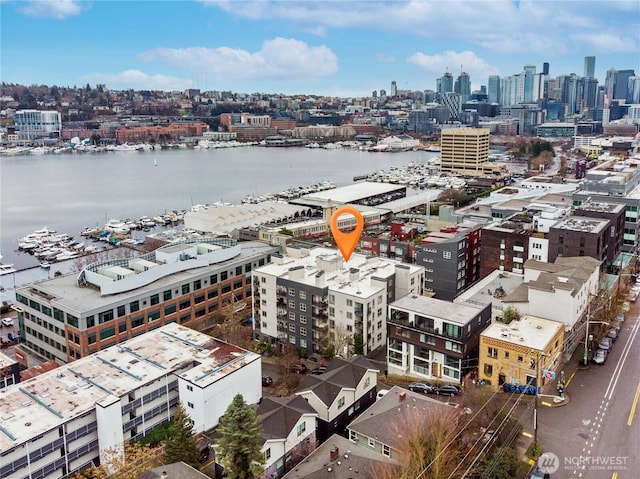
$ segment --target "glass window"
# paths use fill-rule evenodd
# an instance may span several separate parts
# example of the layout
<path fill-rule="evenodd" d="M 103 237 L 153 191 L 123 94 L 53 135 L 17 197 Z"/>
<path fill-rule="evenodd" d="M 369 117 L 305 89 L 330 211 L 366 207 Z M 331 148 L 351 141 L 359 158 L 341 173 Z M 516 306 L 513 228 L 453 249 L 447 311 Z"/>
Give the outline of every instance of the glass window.
<path fill-rule="evenodd" d="M 155 294 L 150 297 L 150 305 L 154 305 L 159 304 L 160 300 L 159 299 L 159 294 Z"/>
<path fill-rule="evenodd" d="M 183 284 L 182 287 L 182 294 L 188 294 L 190 291 L 190 285 L 188 284 Z"/>
<path fill-rule="evenodd" d="M 171 300 L 172 298 L 172 294 L 171 290 L 167 290 L 163 292 L 163 300 L 166 301 Z"/>
<path fill-rule="evenodd" d="M 139 305 L 139 301 L 134 301 L 129 304 L 131 313 L 139 311 L 140 307 Z"/>
<path fill-rule="evenodd" d="M 104 329 L 100 331 L 100 339 L 103 340 L 113 336 L 115 336 L 115 327 L 111 326 L 111 327 Z"/>
<path fill-rule="evenodd" d="M 172 304 L 165 306 L 164 311 L 165 316 L 168 315 L 172 314 L 176 312 L 176 304 Z"/>

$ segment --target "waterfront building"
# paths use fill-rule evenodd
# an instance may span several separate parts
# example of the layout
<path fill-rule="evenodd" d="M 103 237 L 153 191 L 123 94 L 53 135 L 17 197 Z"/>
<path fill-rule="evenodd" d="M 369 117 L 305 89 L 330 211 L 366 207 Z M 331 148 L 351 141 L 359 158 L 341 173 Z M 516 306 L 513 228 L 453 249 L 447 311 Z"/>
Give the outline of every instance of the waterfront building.
<path fill-rule="evenodd" d="M 0 458 L 0 477 L 56 479 L 66 477 L 123 452 L 123 443 L 143 438 L 151 429 L 170 420 L 175 413 L 177 402 L 181 402 L 194 424 L 194 431 L 201 432 L 214 428 L 236 394 L 241 394 L 249 404 L 258 404 L 262 398 L 261 373 L 261 359 L 259 355 L 174 323 L 110 347 L 21 383 L 7 387 L 0 398 Z"/>
<path fill-rule="evenodd" d="M 480 348 L 478 374 L 478 379 L 485 381 L 494 389 L 498 389 L 504 385 L 541 387 L 544 383 L 559 374 L 557 370 L 562 362 L 562 350 L 564 338 L 564 331 L 562 323 L 530 315 L 525 316 L 508 324 L 499 322 L 493 323 L 480 334 Z"/>
<path fill-rule="evenodd" d="M 489 144 L 490 133 L 488 129 L 472 128 L 461 128 L 459 129 L 443 129 L 441 135 L 441 171 L 446 172 L 454 172 L 469 175 L 478 176 L 483 174 L 483 166 L 488 162 Z"/>
<path fill-rule="evenodd" d="M 288 344 L 312 354 L 322 353 L 324 342 L 328 341 L 335 349 L 336 353 L 348 357 L 352 353 L 349 346 L 353 337 L 362 340 L 362 352 L 366 354 L 386 345 L 386 307 L 389 302 L 408 294 L 422 294 L 424 281 L 424 267 L 406 264 L 388 259 L 367 257 L 355 252 L 347 263 L 336 249 L 328 248 L 307 248 L 287 247 L 285 256 L 273 255 L 271 263 L 253 271 L 253 325 L 256 338 L 266 340 L 274 344 Z"/>
<path fill-rule="evenodd" d="M 388 372 L 439 381 L 460 383 L 466 371 L 477 365 L 478 349 L 480 332 L 491 323 L 491 303 L 479 305 L 456 303 L 415 295 L 408 295 L 389 304 L 387 364 Z"/>
<path fill-rule="evenodd" d="M 250 279 L 252 270 L 268 264 L 278 249 L 261 242 L 237 242 L 231 239 L 203 237 L 171 243 L 141 257 L 96 262 L 86 266 L 81 272 L 52 278 L 19 288 L 16 292 L 16 304 L 21 332 L 25 338 L 24 345 L 41 355 L 64 363 L 73 361 L 172 322 L 193 326 L 210 322 L 211 315 L 226 305 L 248 299 L 251 294 Z"/>
<path fill-rule="evenodd" d="M 59 138 L 62 128 L 61 114 L 57 111 L 50 111 L 29 109 L 27 110 L 17 110 L 14 115 L 15 132 L 19 140 L 26 140 L 30 141 L 42 138 Z"/>

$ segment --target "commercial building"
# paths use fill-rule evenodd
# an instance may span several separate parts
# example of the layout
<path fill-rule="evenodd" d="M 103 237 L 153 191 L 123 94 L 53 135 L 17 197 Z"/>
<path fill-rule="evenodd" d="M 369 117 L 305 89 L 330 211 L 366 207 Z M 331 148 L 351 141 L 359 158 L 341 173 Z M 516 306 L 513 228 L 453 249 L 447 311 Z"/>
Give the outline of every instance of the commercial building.
<path fill-rule="evenodd" d="M 334 346 L 336 353 L 348 356 L 351 352 L 349 346 L 351 338 L 361 340 L 363 353 L 368 353 L 386 344 L 386 312 L 387 304 L 407 294 L 422 294 L 424 281 L 424 268 L 378 257 L 366 257 L 355 252 L 347 263 L 337 250 L 329 248 L 303 248 L 287 247 L 285 256 L 273 255 L 271 264 L 254 270 L 252 279 L 254 330 L 256 337 L 275 343 L 289 344 L 295 348 L 301 348 L 310 353 L 321 353 L 322 343 L 327 341 Z"/>
<path fill-rule="evenodd" d="M 141 438 L 154 427 L 171 419 L 180 400 L 194 423 L 194 431 L 201 432 L 215 427 L 236 394 L 241 394 L 249 404 L 257 404 L 262 396 L 260 356 L 177 324 L 170 324 L 160 328 L 5 389 L 0 397 L 0 478 L 62 478 L 105 460 L 111 453 L 121 453 L 124 442 Z"/>
<path fill-rule="evenodd" d="M 387 367 L 390 373 L 419 377 L 431 380 L 460 383 L 466 370 L 476 365 L 480 332 L 491 322 L 491 303 L 480 305 L 458 304 L 422 296 L 408 295 L 390 304 L 389 308 L 388 331 Z"/>
<path fill-rule="evenodd" d="M 484 174 L 484 167 L 488 160 L 490 133 L 488 129 L 460 128 L 458 129 L 444 129 L 441 133 L 441 171 L 455 172 L 466 175 L 479 176 Z"/>
<path fill-rule="evenodd" d="M 239 242 L 229 239 L 204 238 L 181 240 L 162 247 L 144 256 L 93 263 L 84 268 L 81 273 L 56 277 L 19 288 L 16 292 L 16 303 L 20 328 L 25 340 L 23 345 L 46 357 L 63 362 L 73 361 L 171 322 L 192 326 L 209 321 L 210 315 L 227 304 L 248 299 L 251 294 L 250 278 L 252 270 L 268 264 L 278 249 L 260 242 Z"/>
<path fill-rule="evenodd" d="M 18 140 L 36 140 L 40 138 L 59 138 L 62 128 L 61 114 L 56 111 L 30 110 L 17 110 L 14 115 L 15 132 L 18 136 Z"/>
<path fill-rule="evenodd" d="M 478 374 L 478 380 L 484 380 L 496 389 L 506 383 L 515 386 L 542 386 L 545 380 L 554 377 L 562 361 L 562 352 L 564 328 L 561 323 L 533 316 L 527 315 L 519 320 L 515 320 L 508 324 L 496 322 L 492 324 L 480 334 L 480 350 Z"/>

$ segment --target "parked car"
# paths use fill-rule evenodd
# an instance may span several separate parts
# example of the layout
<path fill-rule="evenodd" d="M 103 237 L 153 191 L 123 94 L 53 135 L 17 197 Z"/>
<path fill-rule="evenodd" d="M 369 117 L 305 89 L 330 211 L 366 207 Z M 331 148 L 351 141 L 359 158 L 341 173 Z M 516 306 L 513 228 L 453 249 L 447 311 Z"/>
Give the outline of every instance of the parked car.
<path fill-rule="evenodd" d="M 293 372 L 297 374 L 306 374 L 307 370 L 307 366 L 303 363 L 298 363 L 300 364 L 296 364 L 291 367 L 291 372 Z"/>
<path fill-rule="evenodd" d="M 611 349 L 612 344 L 612 340 L 608 337 L 603 337 L 600 341 L 598 345 L 598 348 L 603 350 L 608 351 Z"/>
<path fill-rule="evenodd" d="M 320 366 L 316 368 L 315 368 L 310 372 L 315 375 L 320 375 L 326 372 L 327 368 L 326 366 Z"/>
<path fill-rule="evenodd" d="M 550 479 L 550 474 L 545 472 L 542 472 L 542 470 L 536 466 L 531 472 L 529 476 L 527 476 L 527 479 Z"/>
<path fill-rule="evenodd" d="M 273 380 L 271 376 L 262 376 L 262 386 L 269 386 L 273 384 Z"/>
<path fill-rule="evenodd" d="M 596 364 L 604 364 L 606 360 L 607 356 L 607 351 L 602 349 L 598 349 L 595 353 L 592 359 L 592 361 Z"/>
<path fill-rule="evenodd" d="M 618 330 L 615 328 L 608 330 L 607 337 L 609 338 L 613 341 L 615 342 L 617 340 L 618 336 Z"/>
<path fill-rule="evenodd" d="M 439 395 L 446 395 L 451 396 L 460 394 L 461 391 L 460 388 L 454 385 L 447 384 L 442 386 L 438 387 L 435 388 L 435 393 Z"/>
<path fill-rule="evenodd" d="M 3 317 L 1 321 L 3 326 L 13 326 L 14 322 L 14 319 L 9 317 Z"/>
<path fill-rule="evenodd" d="M 431 384 L 427 382 L 415 382 L 408 385 L 407 387 L 410 391 L 417 392 L 424 394 L 431 394 L 435 393 L 435 387 Z"/>
<path fill-rule="evenodd" d="M 18 341 L 20 338 L 19 334 L 14 333 L 9 331 L 8 336 L 9 341 Z"/>

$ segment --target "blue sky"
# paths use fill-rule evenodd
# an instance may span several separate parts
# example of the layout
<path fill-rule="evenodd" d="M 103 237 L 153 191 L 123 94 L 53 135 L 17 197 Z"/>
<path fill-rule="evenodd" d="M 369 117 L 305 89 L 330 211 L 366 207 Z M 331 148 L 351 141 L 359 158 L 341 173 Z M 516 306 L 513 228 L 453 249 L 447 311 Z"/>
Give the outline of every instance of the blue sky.
<path fill-rule="evenodd" d="M 345 96 L 369 96 L 373 90 L 389 89 L 393 79 L 400 89 L 435 89 L 435 79 L 448 70 L 456 77 L 462 69 L 470 74 L 473 89 L 487 83 L 488 74 L 509 75 L 521 72 L 524 64 L 534 64 L 540 72 L 544 61 L 550 62 L 550 76 L 573 73 L 583 75 L 584 55 L 596 55 L 596 75 L 602 84 L 608 68 L 640 70 L 640 1 L 490 0 L 348 1 L 295 0 L 108 1 L 42 0 L 28 1 L 0 0 L 0 77 L 3 82 L 68 86 L 103 83 L 112 89 L 182 90 L 189 88 L 251 92 Z"/>

